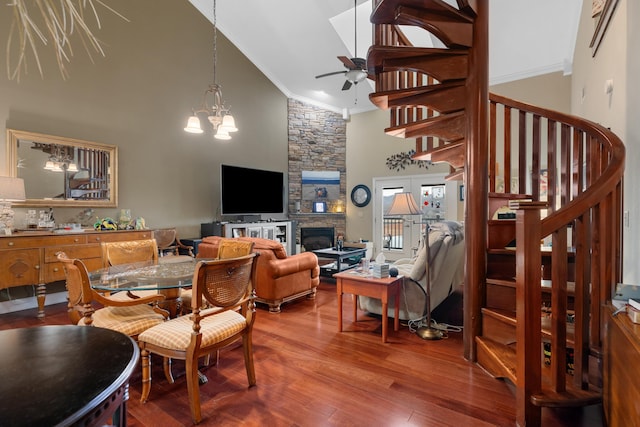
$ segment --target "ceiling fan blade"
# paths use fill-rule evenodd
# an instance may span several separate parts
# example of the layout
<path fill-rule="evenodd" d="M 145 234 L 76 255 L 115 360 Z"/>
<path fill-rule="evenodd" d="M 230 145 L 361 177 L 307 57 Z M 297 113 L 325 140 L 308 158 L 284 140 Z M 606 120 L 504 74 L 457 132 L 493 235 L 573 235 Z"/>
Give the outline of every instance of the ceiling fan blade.
<path fill-rule="evenodd" d="M 342 74 L 344 74 L 348 71 L 335 71 L 337 72 L 332 72 L 319 75 L 315 76 L 315 78 L 320 78 L 333 75 Z"/>
<path fill-rule="evenodd" d="M 352 83 L 348 80 L 346 80 L 342 88 L 343 92 L 345 90 L 349 90 L 352 85 Z"/>
<path fill-rule="evenodd" d="M 347 56 L 338 56 L 338 58 L 344 65 L 346 67 L 349 69 L 357 69 L 359 68 L 351 59 L 346 57 Z"/>

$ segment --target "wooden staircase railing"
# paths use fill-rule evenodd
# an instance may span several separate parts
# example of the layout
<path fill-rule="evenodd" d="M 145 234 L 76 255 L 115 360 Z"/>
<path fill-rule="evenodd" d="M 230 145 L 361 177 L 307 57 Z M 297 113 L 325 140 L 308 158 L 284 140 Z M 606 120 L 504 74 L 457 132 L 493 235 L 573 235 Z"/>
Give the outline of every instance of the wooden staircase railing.
<path fill-rule="evenodd" d="M 465 357 L 482 365 L 492 375 L 510 380 L 515 384 L 518 425 L 540 425 L 542 406 L 571 406 L 591 404 L 600 400 L 603 325 L 602 305 L 611 299 L 621 276 L 621 235 L 622 185 L 625 152 L 622 142 L 609 130 L 586 120 L 487 93 L 487 3 L 459 0 L 457 9 L 441 0 L 373 0 L 374 43 L 367 57 L 369 73 L 375 76 L 376 90 L 370 98 L 378 107 L 390 110 L 390 125 L 385 132 L 399 137 L 416 139 L 416 158 L 449 163 L 452 169 L 451 179 L 465 179 L 466 278 L 464 302 L 465 330 Z M 446 47 L 414 47 L 396 25 L 414 25 L 433 33 Z M 573 352 L 572 373 L 567 374 L 568 352 Z M 515 213 L 515 218 L 493 218 L 503 212 Z M 549 364 L 543 363 L 543 348 L 551 354 Z"/>

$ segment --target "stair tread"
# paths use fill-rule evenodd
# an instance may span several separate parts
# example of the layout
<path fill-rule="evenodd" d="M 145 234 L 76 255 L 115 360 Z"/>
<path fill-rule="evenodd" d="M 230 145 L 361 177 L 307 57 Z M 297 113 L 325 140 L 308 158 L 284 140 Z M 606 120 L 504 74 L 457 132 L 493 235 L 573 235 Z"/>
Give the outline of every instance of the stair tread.
<path fill-rule="evenodd" d="M 468 55 L 467 50 L 401 46 L 386 46 L 374 45 L 369 48 L 367 55 L 367 70 L 370 75 L 377 75 L 381 73 L 393 71 L 410 71 L 414 73 L 429 75 L 439 82 L 466 79 L 468 70 Z"/>
<path fill-rule="evenodd" d="M 403 138 L 415 138 L 419 136 L 428 136 L 437 137 L 446 141 L 455 142 L 464 138 L 463 125 L 464 127 L 464 111 L 449 113 L 430 117 L 407 124 L 392 126 L 385 129 L 386 134 Z"/>
<path fill-rule="evenodd" d="M 415 1 L 411 0 L 400 0 L 395 2 L 381 1 L 378 4 L 372 12 L 370 19 L 371 23 L 376 24 L 389 24 L 393 23 L 395 19 L 397 6 L 415 6 Z M 452 19 L 457 19 L 461 22 L 471 22 L 472 18 L 463 10 L 459 10 L 439 0 L 428 0 L 424 8 L 440 14 L 446 14 L 446 16 Z"/>
<path fill-rule="evenodd" d="M 512 326 L 517 327 L 516 313 L 513 311 L 495 308 L 487 308 L 485 307 L 481 309 L 483 316 L 489 316 L 499 321 Z M 542 339 L 548 342 L 551 338 L 551 316 L 541 316 L 541 327 Z M 567 323 L 566 332 L 566 346 L 572 349 L 575 344 L 574 336 L 575 326 L 573 323 Z M 571 310 L 567 310 L 569 314 L 574 312 Z"/>
<path fill-rule="evenodd" d="M 602 402 L 602 392 L 599 390 L 582 390 L 569 385 L 571 381 L 567 381 L 567 390 L 560 392 L 558 392 L 548 387 L 543 387 L 542 392 L 531 396 L 531 401 L 535 406 L 546 407 L 580 407 L 595 404 Z"/>
<path fill-rule="evenodd" d="M 602 395 L 601 391 L 597 389 L 589 390 L 582 390 L 575 387 L 572 382 L 572 376 L 567 374 L 566 391 L 558 392 L 552 389 L 547 379 L 543 375 L 542 388 L 540 393 L 532 394 L 531 401 L 535 406 L 554 407 L 575 407 L 588 405 L 598 403 L 602 401 Z M 494 359 L 504 368 L 504 376 L 516 385 L 516 354 L 515 347 L 498 343 L 490 339 L 480 337 L 476 337 L 476 343 L 490 353 L 486 354 Z"/>

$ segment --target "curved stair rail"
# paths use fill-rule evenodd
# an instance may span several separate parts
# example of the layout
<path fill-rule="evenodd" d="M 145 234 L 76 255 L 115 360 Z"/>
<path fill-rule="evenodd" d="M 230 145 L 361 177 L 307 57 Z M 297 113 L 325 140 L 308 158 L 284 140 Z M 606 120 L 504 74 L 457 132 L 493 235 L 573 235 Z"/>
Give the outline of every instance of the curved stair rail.
<path fill-rule="evenodd" d="M 375 0 L 371 21 L 374 25 L 374 44 L 368 52 L 367 66 L 376 83 L 376 92 L 369 97 L 380 108 L 390 110 L 390 125 L 385 131 L 390 135 L 416 139 L 416 158 L 451 164 L 450 179 L 464 179 L 467 192 L 465 203 L 467 262 L 465 282 L 465 357 L 483 366 L 493 376 L 510 380 L 515 386 L 518 425 L 540 425 L 541 406 L 582 406 L 601 401 L 603 321 L 602 304 L 610 300 L 621 277 L 621 233 L 622 183 L 625 149 L 618 137 L 598 124 L 489 93 L 486 84 L 487 61 L 486 42 L 487 9 L 478 2 L 457 0 L 457 9 L 442 0 Z M 397 25 L 415 25 L 435 35 L 445 47 L 414 47 Z"/>
<path fill-rule="evenodd" d="M 541 406 L 582 406 L 600 401 L 604 303 L 610 301 L 621 278 L 621 240 L 622 180 L 624 171 L 625 149 L 619 138 L 608 130 L 590 121 L 537 107 L 492 94 L 490 98 L 490 167 L 490 195 L 508 201 L 509 208 L 516 211 L 515 230 L 502 241 L 515 238 L 515 261 L 516 323 L 515 346 L 499 345 L 489 333 L 476 337 L 479 359 L 505 357 L 503 352 L 515 350 L 515 375 L 511 376 L 498 369 L 489 369 L 495 376 L 510 377 L 516 383 L 519 417 L 534 425 L 539 424 Z M 545 343 L 551 355 L 549 364 L 542 363 L 540 343 Z M 500 309 L 484 306 L 483 316 Z M 489 268 L 488 283 L 494 270 Z"/>

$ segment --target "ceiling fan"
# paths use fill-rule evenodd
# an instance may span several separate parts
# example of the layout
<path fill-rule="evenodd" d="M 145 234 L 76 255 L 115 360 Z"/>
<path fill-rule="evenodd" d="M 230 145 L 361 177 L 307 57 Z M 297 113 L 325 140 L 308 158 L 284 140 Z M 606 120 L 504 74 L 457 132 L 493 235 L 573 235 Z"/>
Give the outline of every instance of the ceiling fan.
<path fill-rule="evenodd" d="M 344 74 L 346 79 L 342 87 L 342 90 L 349 90 L 353 84 L 356 84 L 364 80 L 368 75 L 366 64 L 366 60 L 363 58 L 359 58 L 357 54 L 357 0 L 354 0 L 354 34 L 355 48 L 354 50 L 355 58 L 349 58 L 345 56 L 339 56 L 337 57 L 343 64 L 346 70 L 327 73 L 315 76 L 319 78 L 340 74 Z"/>

